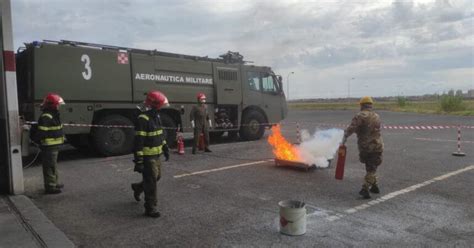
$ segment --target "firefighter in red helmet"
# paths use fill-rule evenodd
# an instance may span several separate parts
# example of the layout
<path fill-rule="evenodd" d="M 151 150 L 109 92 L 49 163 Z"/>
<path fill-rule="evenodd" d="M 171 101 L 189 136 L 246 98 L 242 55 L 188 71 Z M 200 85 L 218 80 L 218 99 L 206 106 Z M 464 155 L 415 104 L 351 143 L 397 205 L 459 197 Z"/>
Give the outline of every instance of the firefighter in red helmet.
<path fill-rule="evenodd" d="M 197 93 L 197 100 L 198 104 L 191 109 L 190 116 L 191 124 L 194 129 L 194 139 L 192 151 L 193 154 L 196 154 L 196 149 L 198 145 L 201 133 L 204 135 L 205 152 L 212 152 L 209 148 L 209 128 L 212 124 L 210 120 L 206 103 L 206 95 L 203 93 Z"/>
<path fill-rule="evenodd" d="M 61 189 L 64 185 L 58 182 L 57 160 L 60 146 L 64 143 L 65 138 L 64 137 L 63 126 L 60 120 L 59 109 L 61 105 L 65 104 L 63 98 L 57 94 L 49 93 L 44 99 L 41 107 L 42 113 L 39 118 L 37 128 L 33 135 L 33 141 L 40 145 L 42 157 L 42 162 L 45 194 L 56 194 L 61 193 Z"/>
<path fill-rule="evenodd" d="M 161 177 L 161 165 L 160 156 L 164 154 L 165 161 L 169 161 L 169 149 L 166 141 L 159 114 L 159 110 L 163 107 L 169 106 L 167 97 L 162 93 L 158 91 L 150 91 L 147 95 L 146 99 L 144 103 L 147 110 L 139 115 L 135 127 L 134 155 L 135 171 L 142 173 L 143 181 L 139 183 L 133 183 L 132 188 L 134 192 L 134 196 L 137 201 L 140 201 L 140 196 L 143 191 L 145 194 L 145 215 L 156 218 L 161 215 L 157 210 L 157 183 Z"/>

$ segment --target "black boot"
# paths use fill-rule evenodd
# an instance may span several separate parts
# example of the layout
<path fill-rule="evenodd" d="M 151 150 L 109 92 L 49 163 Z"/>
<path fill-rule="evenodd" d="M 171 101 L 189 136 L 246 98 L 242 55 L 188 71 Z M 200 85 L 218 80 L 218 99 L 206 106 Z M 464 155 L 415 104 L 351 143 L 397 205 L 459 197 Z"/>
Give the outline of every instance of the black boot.
<path fill-rule="evenodd" d="M 159 212 L 155 210 L 156 211 L 147 211 L 146 210 L 145 215 L 153 218 L 157 218 L 161 216 L 160 213 L 161 212 Z"/>
<path fill-rule="evenodd" d="M 371 198 L 370 194 L 368 190 L 363 188 L 363 189 L 360 190 L 359 194 L 365 199 L 369 199 Z"/>
<path fill-rule="evenodd" d="M 196 148 L 192 148 L 192 154 L 196 154 Z"/>
<path fill-rule="evenodd" d="M 137 202 L 141 200 L 140 196 L 141 194 L 140 190 L 138 189 L 138 185 L 134 184 L 131 184 L 131 187 L 134 192 L 133 197 L 134 195 L 134 197 Z"/>
<path fill-rule="evenodd" d="M 380 192 L 380 190 L 377 184 L 375 184 L 371 186 L 370 191 L 372 193 L 379 194 Z"/>
<path fill-rule="evenodd" d="M 62 192 L 59 188 L 49 188 L 51 189 L 46 189 L 45 192 L 47 194 L 58 194 Z"/>
<path fill-rule="evenodd" d="M 212 152 L 207 146 L 205 149 L 205 152 Z"/>
<path fill-rule="evenodd" d="M 57 185 L 56 183 L 56 188 L 60 189 L 64 188 L 64 184 L 58 183 Z"/>

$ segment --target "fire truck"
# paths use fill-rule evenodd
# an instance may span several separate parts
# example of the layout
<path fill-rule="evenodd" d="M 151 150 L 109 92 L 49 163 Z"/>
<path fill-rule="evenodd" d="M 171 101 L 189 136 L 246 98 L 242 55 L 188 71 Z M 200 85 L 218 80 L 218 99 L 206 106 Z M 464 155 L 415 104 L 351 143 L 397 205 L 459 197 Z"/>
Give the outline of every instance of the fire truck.
<path fill-rule="evenodd" d="M 19 103 L 20 114 L 25 121 L 36 121 L 39 115 L 42 98 L 49 92 L 57 93 L 65 99 L 66 105 L 59 110 L 68 142 L 77 147 L 94 147 L 101 155 L 110 156 L 130 153 L 133 147 L 134 129 L 134 121 L 141 110 L 137 107 L 144 99 L 147 92 L 151 90 L 159 90 L 167 96 L 171 106 L 161 110 L 160 115 L 165 130 L 168 143 L 172 145 L 176 143 L 176 132 L 192 132 L 189 114 L 199 92 L 205 93 L 211 122 L 211 137 L 219 136 L 226 132 L 230 135 L 238 135 L 245 140 L 256 140 L 262 138 L 266 127 L 284 119 L 287 113 L 286 99 L 282 87 L 281 76 L 276 75 L 270 67 L 249 65 L 238 52 L 229 52 L 217 58 L 213 58 L 164 52 L 71 41 L 45 41 L 25 43 L 25 47 L 19 48 L 16 57 Z"/>

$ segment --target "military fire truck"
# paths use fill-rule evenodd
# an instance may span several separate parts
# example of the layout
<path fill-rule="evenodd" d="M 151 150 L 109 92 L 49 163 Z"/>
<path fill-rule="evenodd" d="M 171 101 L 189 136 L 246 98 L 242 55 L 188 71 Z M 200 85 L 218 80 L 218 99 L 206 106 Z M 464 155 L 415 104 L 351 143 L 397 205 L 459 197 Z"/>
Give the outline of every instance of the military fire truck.
<path fill-rule="evenodd" d="M 137 49 L 63 40 L 25 43 L 25 47 L 19 49 L 16 56 L 20 113 L 26 121 L 36 121 L 40 113 L 40 104 L 44 96 L 50 92 L 58 93 L 65 99 L 66 105 L 60 110 L 63 123 L 67 124 L 64 129 L 68 142 L 77 147 L 93 145 L 98 152 L 106 156 L 130 153 L 133 145 L 134 129 L 126 127 L 134 125 L 134 121 L 139 112 L 137 105 L 143 102 L 146 93 L 151 90 L 159 90 L 166 94 L 170 102 L 170 106 L 162 110 L 160 115 L 166 132 L 168 143 L 175 144 L 176 131 L 192 132 L 189 114 L 192 107 L 196 102 L 196 94 L 203 91 L 207 96 L 207 102 L 212 124 L 211 132 L 217 137 L 227 131 L 231 135 L 239 134 L 243 140 L 255 140 L 262 137 L 266 126 L 276 123 L 285 118 L 287 111 L 286 101 L 282 88 L 281 77 L 276 75 L 269 67 L 248 65 L 239 53 L 229 52 L 217 58 L 201 57 L 150 50 Z"/>

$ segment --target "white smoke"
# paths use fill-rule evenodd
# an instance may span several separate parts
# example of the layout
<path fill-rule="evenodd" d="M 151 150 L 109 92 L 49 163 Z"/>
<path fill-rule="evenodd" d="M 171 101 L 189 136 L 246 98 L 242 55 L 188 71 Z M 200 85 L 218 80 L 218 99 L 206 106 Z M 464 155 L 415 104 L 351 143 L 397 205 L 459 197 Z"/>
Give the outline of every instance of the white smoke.
<path fill-rule="evenodd" d="M 335 154 L 342 140 L 344 133 L 344 131 L 340 129 L 329 129 L 325 130 L 318 130 L 311 136 L 307 130 L 302 130 L 301 134 L 302 142 L 298 148 L 301 157 L 304 163 L 312 165 L 313 164 L 320 168 L 326 168 L 329 164 L 328 160 L 334 159 Z"/>

